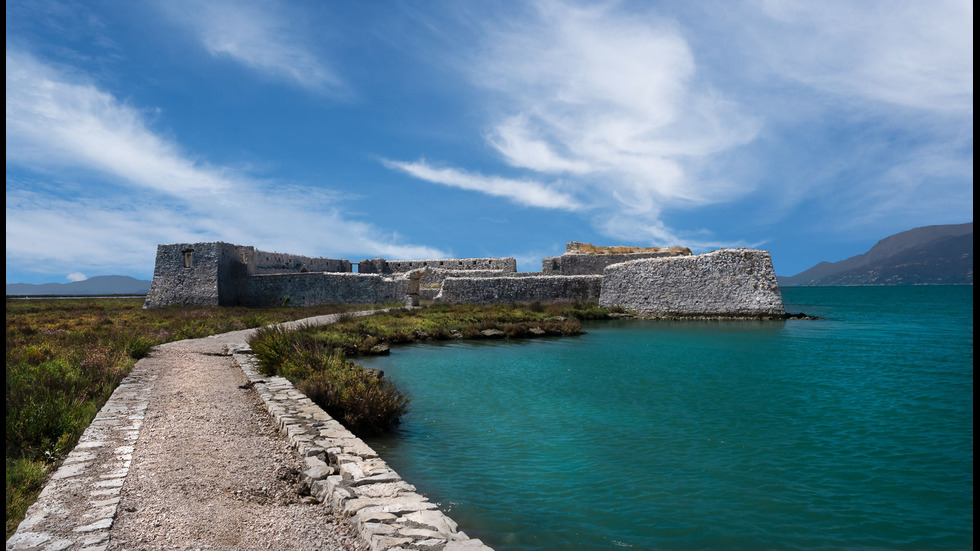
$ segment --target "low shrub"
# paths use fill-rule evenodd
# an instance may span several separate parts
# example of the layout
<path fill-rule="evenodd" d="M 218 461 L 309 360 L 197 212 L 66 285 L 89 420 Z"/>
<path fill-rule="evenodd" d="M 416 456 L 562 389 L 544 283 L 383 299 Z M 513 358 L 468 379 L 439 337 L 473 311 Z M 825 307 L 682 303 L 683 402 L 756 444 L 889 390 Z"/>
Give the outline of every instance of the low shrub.
<path fill-rule="evenodd" d="M 279 375 L 288 379 L 329 414 L 353 431 L 360 433 L 382 433 L 395 426 L 405 412 L 409 400 L 390 382 L 373 376 L 363 368 L 346 359 L 343 348 L 333 347 L 322 339 L 318 339 L 312 328 L 290 331 L 275 327 L 260 329 L 250 341 L 250 346 L 258 361 L 260 371 L 268 375 Z"/>
<path fill-rule="evenodd" d="M 409 399 L 388 380 L 377 377 L 345 358 L 342 352 L 336 351 L 327 355 L 319 355 L 317 367 L 298 384 L 298 388 L 333 417 L 355 432 L 377 434 L 385 432 L 397 425 L 407 409 Z"/>
<path fill-rule="evenodd" d="M 133 359 L 138 360 L 148 356 L 153 346 L 152 342 L 148 339 L 142 336 L 135 336 L 128 340 L 125 347 L 128 355 Z"/>

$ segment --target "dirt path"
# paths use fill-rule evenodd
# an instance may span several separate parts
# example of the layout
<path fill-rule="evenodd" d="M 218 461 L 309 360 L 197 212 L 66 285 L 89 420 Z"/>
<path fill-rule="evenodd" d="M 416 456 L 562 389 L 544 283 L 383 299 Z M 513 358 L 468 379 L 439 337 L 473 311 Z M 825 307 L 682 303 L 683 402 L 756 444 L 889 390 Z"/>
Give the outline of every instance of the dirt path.
<path fill-rule="evenodd" d="M 243 387 L 246 380 L 240 368 L 225 354 L 227 339 L 208 338 L 167 344 L 155 349 L 148 366 L 157 376 L 139 436 L 132 454 L 132 465 L 121 491 L 116 518 L 109 537 L 109 550 L 208 549 L 214 550 L 303 549 L 353 550 L 363 548 L 349 524 L 340 523 L 324 505 L 302 503 L 295 487 L 301 460 L 276 430 L 253 389 Z"/>

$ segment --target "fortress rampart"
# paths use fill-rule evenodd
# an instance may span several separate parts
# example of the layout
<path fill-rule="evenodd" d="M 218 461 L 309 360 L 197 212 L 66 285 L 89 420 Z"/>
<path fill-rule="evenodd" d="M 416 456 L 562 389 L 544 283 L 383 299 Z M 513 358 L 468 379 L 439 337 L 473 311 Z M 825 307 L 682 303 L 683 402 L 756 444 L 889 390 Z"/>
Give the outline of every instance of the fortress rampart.
<path fill-rule="evenodd" d="M 365 260 L 358 263 L 358 273 L 364 274 L 371 273 L 388 274 L 403 273 L 424 268 L 431 268 L 447 270 L 487 270 L 509 272 L 516 272 L 516 260 L 512 258 L 491 258 L 436 259 L 422 260 L 388 260 L 380 258 Z"/>
<path fill-rule="evenodd" d="M 388 261 L 382 258 L 362 260 L 355 274 L 349 261 L 257 251 L 254 247 L 217 243 L 158 245 L 154 277 L 144 308 L 173 305 L 196 306 L 310 306 L 327 303 L 376 304 L 399 302 L 417 306 L 422 299 L 441 303 L 598 302 L 603 306 L 618 307 L 645 317 L 768 317 L 785 315 L 769 252 L 749 249 L 724 249 L 696 256 L 685 248 L 598 247 L 573 241 L 564 255 L 544 259 L 542 272 L 518 273 L 514 258 L 480 258 Z"/>
<path fill-rule="evenodd" d="M 263 275 L 244 278 L 240 284 L 237 305 L 253 307 L 266 307 L 272 305 L 295 306 L 312 306 L 328 303 L 359 304 L 378 304 L 404 301 L 406 294 L 408 280 L 402 279 L 386 278 L 378 274 L 328 273 L 310 273 Z"/>
<path fill-rule="evenodd" d="M 606 268 L 603 276 L 600 306 L 617 306 L 646 317 L 733 317 L 778 316 L 785 313 L 769 252 L 749 249 L 723 249 L 699 255 L 639 260 L 612 265 Z"/>
<path fill-rule="evenodd" d="M 251 268 L 249 273 L 253 275 L 270 274 L 317 272 L 327 272 L 352 273 L 352 265 L 348 260 L 342 259 L 316 258 L 255 250 L 251 247 L 240 247 L 241 252 L 249 258 L 246 262 Z"/>
<path fill-rule="evenodd" d="M 474 304 L 549 302 L 578 302 L 582 301 L 595 302 L 599 300 L 603 276 L 599 275 L 567 276 L 539 276 L 489 278 L 485 277 L 454 277 L 445 279 L 438 294 L 433 299 L 435 303 Z"/>

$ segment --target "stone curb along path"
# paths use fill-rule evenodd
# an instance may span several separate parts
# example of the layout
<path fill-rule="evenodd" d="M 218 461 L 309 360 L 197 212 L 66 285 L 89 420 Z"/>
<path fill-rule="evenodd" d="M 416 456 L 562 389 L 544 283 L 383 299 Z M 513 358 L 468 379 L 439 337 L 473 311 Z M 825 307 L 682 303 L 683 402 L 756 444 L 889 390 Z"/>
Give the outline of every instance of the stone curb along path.
<path fill-rule="evenodd" d="M 7 550 L 36 549 L 52 551 L 72 548 L 87 551 L 101 551 L 106 549 L 120 499 L 120 492 L 130 468 L 135 443 L 139 435 L 156 377 L 152 372 L 150 362 L 141 360 L 120 384 L 80 438 L 79 442 L 52 477 L 26 515 L 15 533 L 6 543 Z"/>
<path fill-rule="evenodd" d="M 235 359 L 271 414 L 274 422 L 303 459 L 308 468 L 300 474 L 301 487 L 322 503 L 345 516 L 371 550 L 492 551 L 490 547 L 458 530 L 456 523 L 385 464 L 376 453 L 282 377 L 265 377 L 258 372 L 247 343 L 254 329 L 212 336 L 227 343 L 227 353 Z M 152 357 L 140 360 L 111 397 L 41 493 L 6 546 L 9 551 L 26 549 L 104 551 L 108 545 L 120 498 L 120 492 L 130 468 L 134 443 L 138 439 L 156 375 L 152 375 Z M 289 322 L 284 327 L 334 323 L 341 315 L 330 315 Z"/>
<path fill-rule="evenodd" d="M 282 377 L 264 377 L 255 369 L 256 362 L 243 342 L 242 348 L 230 350 L 272 415 L 276 424 L 304 459 L 307 469 L 300 475 L 301 483 L 315 498 L 347 516 L 355 525 L 360 536 L 370 544 L 372 550 L 492 551 L 490 547 L 458 530 L 455 522 L 407 483 L 381 459 L 373 449 L 356 437 Z"/>

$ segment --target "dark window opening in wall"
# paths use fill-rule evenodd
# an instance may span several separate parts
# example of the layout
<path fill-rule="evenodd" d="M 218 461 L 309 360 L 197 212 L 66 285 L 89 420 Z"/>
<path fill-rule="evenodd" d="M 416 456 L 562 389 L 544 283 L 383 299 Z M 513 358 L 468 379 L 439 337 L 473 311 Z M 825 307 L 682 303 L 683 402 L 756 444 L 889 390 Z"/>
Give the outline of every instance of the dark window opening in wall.
<path fill-rule="evenodd" d="M 184 268 L 192 268 L 192 255 L 195 249 L 189 248 L 182 251 L 183 255 L 183 260 Z"/>
<path fill-rule="evenodd" d="M 552 270 L 555 271 L 560 271 L 559 262 L 557 259 L 553 259 L 552 262 Z"/>

